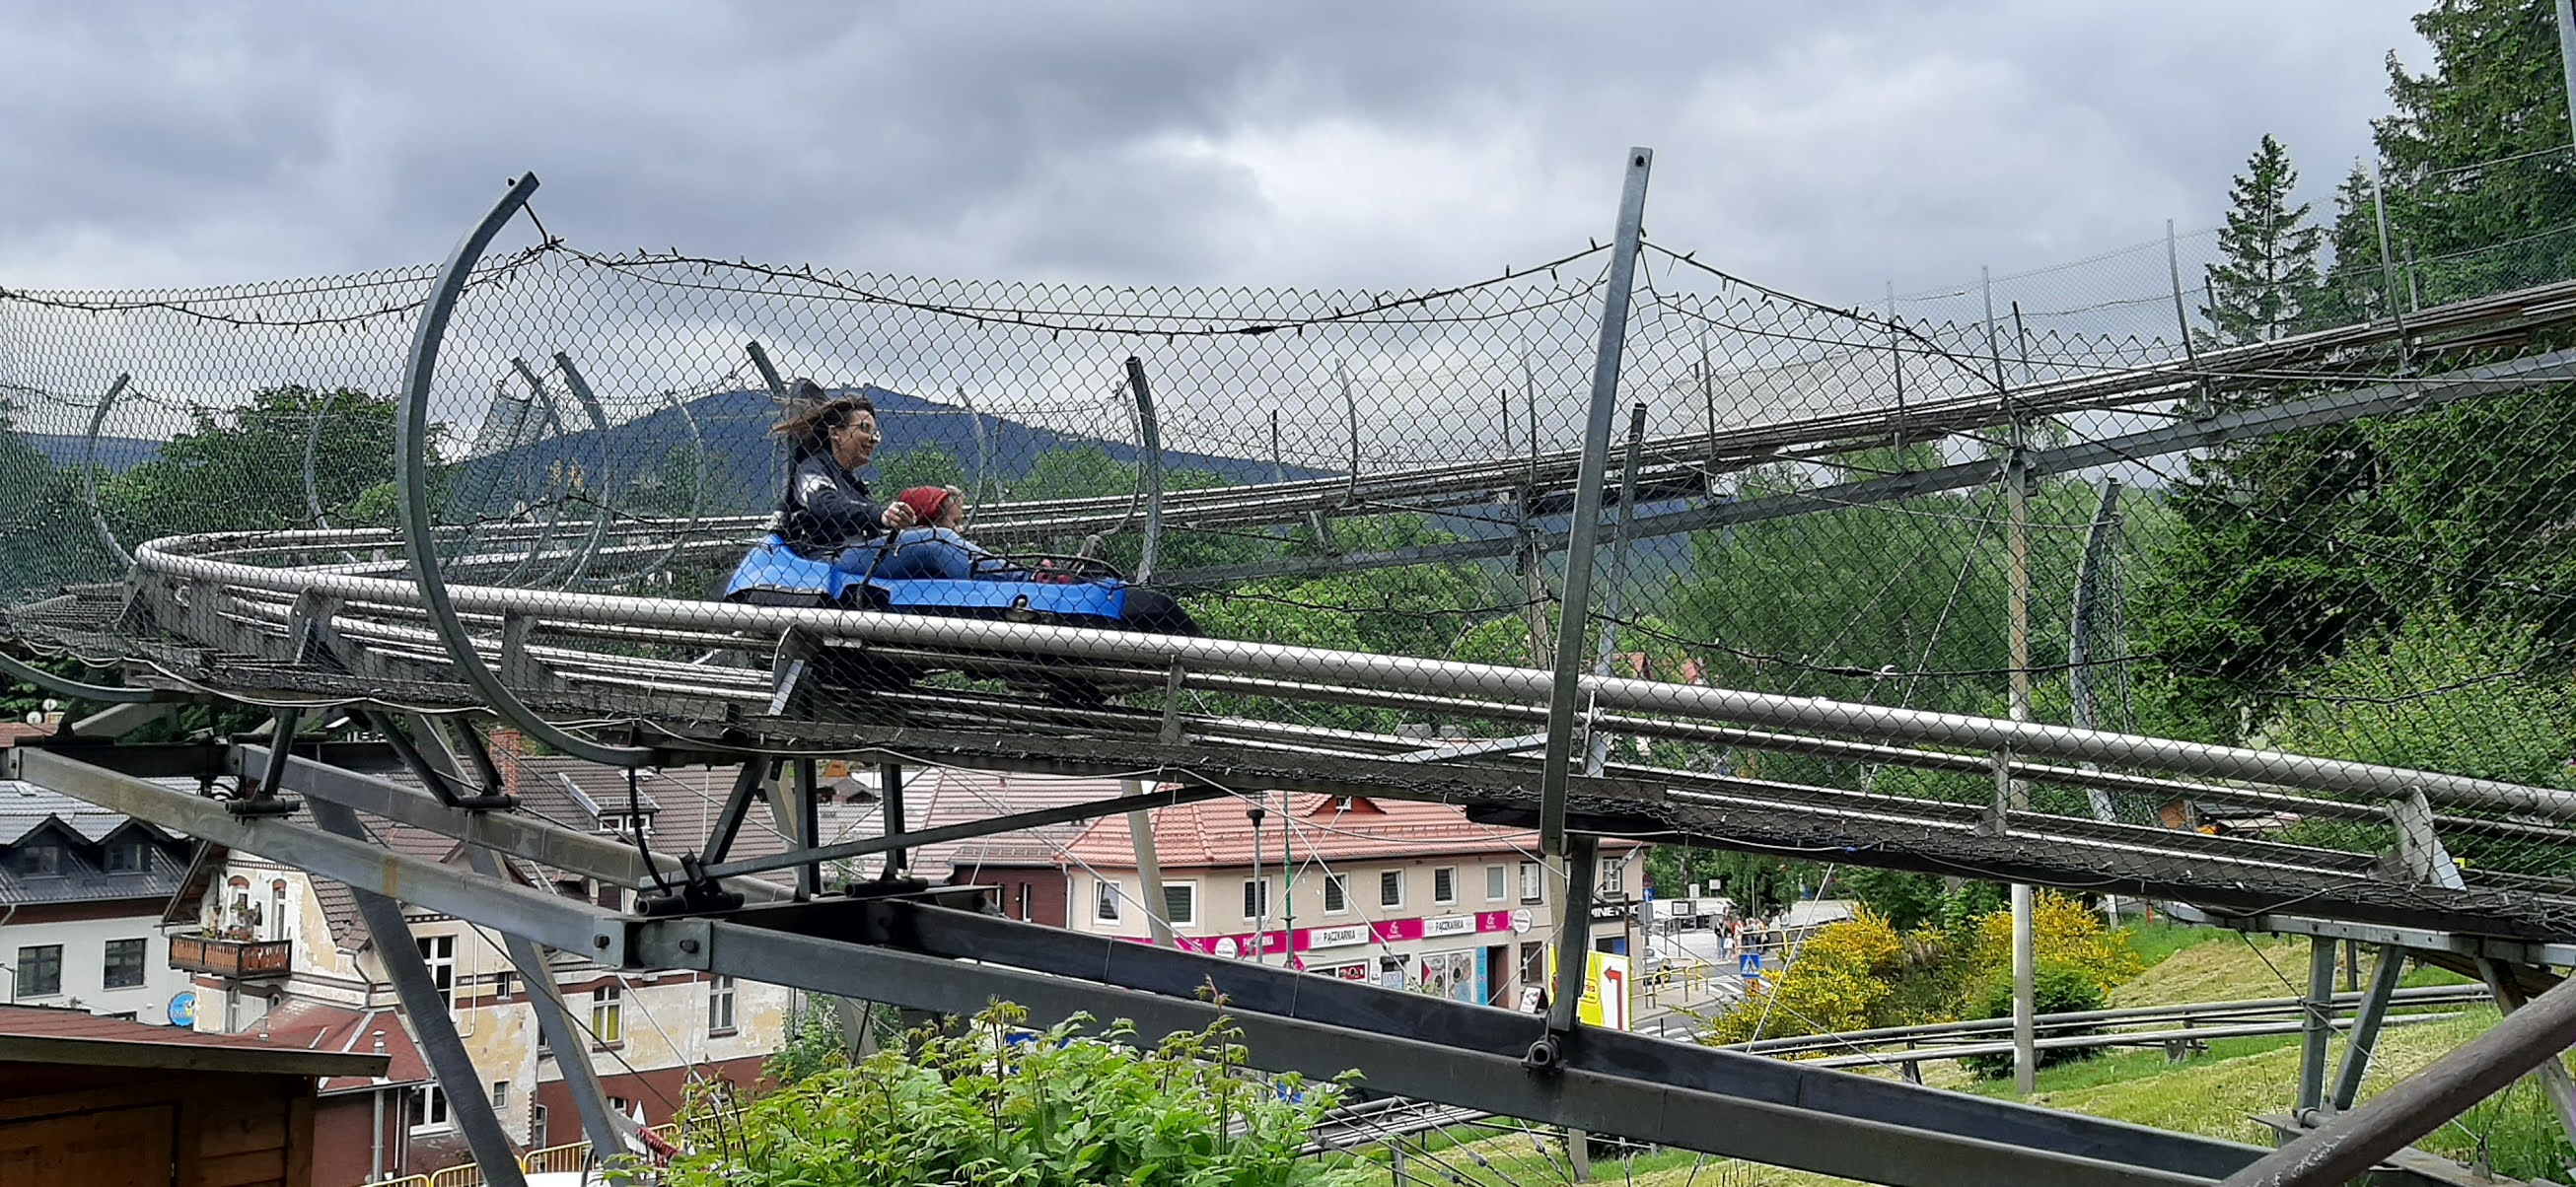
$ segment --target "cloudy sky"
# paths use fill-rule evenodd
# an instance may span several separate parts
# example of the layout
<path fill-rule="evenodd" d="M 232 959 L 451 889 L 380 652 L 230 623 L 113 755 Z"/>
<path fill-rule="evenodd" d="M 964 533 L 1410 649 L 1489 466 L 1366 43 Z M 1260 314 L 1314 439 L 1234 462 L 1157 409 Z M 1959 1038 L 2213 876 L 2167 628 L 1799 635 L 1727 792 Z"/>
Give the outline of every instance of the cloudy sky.
<path fill-rule="evenodd" d="M 0 286 L 196 285 L 432 261 L 522 168 L 544 178 L 536 208 L 553 231 L 595 249 L 643 246 L 921 274 L 1153 283 L 1425 285 L 1473 278 L 1608 234 L 1625 146 L 1656 148 L 1649 233 L 1738 273 L 1839 302 L 2055 264 L 2218 221 L 2229 176 L 2267 130 L 2289 144 L 2321 209 L 2386 107 L 2384 55 L 2430 65 L 2406 19 L 2424 0 L 2174 0 L 2158 5 L 2031 0 L 1848 0 L 1837 4 L 1275 3 L 644 2 L 227 5 L 0 0 L 1 109 Z"/>

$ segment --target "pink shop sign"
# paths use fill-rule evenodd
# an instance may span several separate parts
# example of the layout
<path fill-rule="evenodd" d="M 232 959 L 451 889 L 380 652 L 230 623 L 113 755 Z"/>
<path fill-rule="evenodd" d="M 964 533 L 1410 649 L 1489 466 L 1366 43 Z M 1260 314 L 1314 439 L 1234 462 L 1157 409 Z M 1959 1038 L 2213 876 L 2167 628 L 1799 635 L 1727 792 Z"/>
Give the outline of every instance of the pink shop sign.
<path fill-rule="evenodd" d="M 1406 941 L 1445 936 L 1513 931 L 1511 912 L 1479 912 L 1474 914 L 1388 920 L 1323 927 L 1210 936 L 1175 936 L 1175 946 L 1188 951 L 1234 958 L 1347 947 L 1359 944 Z M 1152 943 L 1150 937 L 1126 936 L 1129 942 Z"/>

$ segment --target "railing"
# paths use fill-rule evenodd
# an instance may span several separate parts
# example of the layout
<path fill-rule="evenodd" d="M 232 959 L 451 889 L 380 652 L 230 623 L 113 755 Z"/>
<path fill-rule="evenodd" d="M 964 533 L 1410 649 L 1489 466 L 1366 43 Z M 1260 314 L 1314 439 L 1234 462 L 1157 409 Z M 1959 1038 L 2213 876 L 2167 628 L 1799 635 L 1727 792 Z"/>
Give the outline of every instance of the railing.
<path fill-rule="evenodd" d="M 428 1187 L 483 1187 L 484 1177 L 479 1166 L 471 1162 L 433 1172 L 428 1178 Z"/>
<path fill-rule="evenodd" d="M 292 942 L 287 940 L 243 941 L 204 936 L 172 936 L 169 942 L 169 967 L 176 969 L 210 974 L 237 979 L 283 976 L 291 972 Z"/>
<path fill-rule="evenodd" d="M 589 1165 L 591 1145 L 588 1141 L 583 1141 L 533 1150 L 522 1156 L 520 1162 L 523 1172 L 530 1174 L 580 1172 Z"/>

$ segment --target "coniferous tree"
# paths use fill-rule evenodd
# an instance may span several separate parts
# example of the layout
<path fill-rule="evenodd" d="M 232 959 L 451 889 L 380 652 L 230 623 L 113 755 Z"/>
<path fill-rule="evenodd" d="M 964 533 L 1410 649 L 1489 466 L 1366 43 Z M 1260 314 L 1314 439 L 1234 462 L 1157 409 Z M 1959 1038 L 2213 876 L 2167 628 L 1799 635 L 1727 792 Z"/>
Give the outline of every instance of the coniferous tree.
<path fill-rule="evenodd" d="M 2226 260 L 2211 269 L 2211 303 L 2201 310 L 2222 341 L 2233 344 L 2277 339 L 2293 331 L 2319 286 L 2318 255 L 2325 231 L 2309 222 L 2309 203 L 2290 204 L 2299 178 L 2285 147 L 2268 133 L 2247 161 L 2247 172 L 2234 178 L 2230 193 L 2231 207 L 2218 240 Z"/>

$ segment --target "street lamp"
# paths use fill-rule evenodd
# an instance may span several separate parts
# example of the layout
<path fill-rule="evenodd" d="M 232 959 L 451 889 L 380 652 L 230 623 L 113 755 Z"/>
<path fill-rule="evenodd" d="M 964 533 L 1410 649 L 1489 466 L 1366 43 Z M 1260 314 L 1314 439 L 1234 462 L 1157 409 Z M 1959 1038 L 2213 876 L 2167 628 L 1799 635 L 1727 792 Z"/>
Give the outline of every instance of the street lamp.
<path fill-rule="evenodd" d="M 1264 807 L 1258 801 L 1246 811 L 1253 833 L 1253 869 L 1255 933 L 1252 954 L 1255 963 L 1265 963 L 1263 956 L 1266 940 L 1267 888 L 1262 872 L 1262 825 L 1267 815 Z"/>

